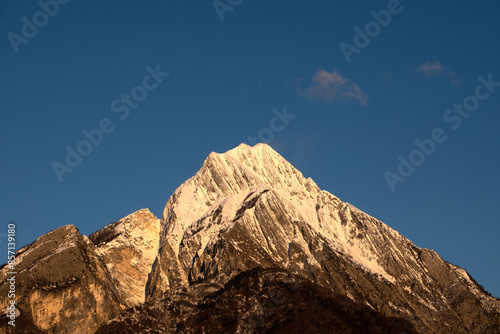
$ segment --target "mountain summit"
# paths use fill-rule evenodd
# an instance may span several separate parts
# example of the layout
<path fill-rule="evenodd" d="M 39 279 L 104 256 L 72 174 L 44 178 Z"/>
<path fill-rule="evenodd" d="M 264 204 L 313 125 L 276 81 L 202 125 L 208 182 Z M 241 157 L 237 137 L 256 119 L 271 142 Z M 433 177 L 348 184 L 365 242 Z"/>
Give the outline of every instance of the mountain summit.
<path fill-rule="evenodd" d="M 500 333 L 500 301 L 492 297 L 461 268 L 446 262 L 434 251 L 418 247 L 390 227 L 317 186 L 313 180 L 304 176 L 268 145 L 258 144 L 252 147 L 243 144 L 223 154 L 211 153 L 197 173 L 178 188 L 169 199 L 160 221 L 147 210 L 142 210 L 87 237 L 83 236 L 73 227 L 51 232 L 18 252 L 20 277 L 23 288 L 18 304 L 21 315 L 41 332 L 116 333 L 128 332 L 177 333 L 278 333 L 299 331 L 303 333 L 356 332 L 391 333 Z M 58 259 L 65 252 L 70 252 L 73 266 L 82 266 L 87 269 L 70 271 L 62 277 L 48 259 Z M 4 283 L 7 270 L 3 267 L 0 277 Z M 2 284 L 0 292 L 4 293 L 8 285 Z M 80 302 L 65 302 L 71 297 Z M 90 305 L 82 312 L 85 301 Z"/>

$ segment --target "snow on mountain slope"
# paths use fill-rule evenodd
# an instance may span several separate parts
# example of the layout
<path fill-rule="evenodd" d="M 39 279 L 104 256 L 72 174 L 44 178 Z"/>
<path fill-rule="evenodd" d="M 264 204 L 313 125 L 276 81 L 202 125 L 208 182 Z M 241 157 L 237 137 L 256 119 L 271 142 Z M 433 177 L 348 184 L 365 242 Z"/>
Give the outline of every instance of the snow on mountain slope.
<path fill-rule="evenodd" d="M 360 264 L 368 269 L 385 277 L 389 280 L 395 279 L 376 262 L 369 259 L 375 257 L 369 243 L 359 242 L 351 237 L 352 231 L 348 231 L 341 223 L 342 217 L 335 206 L 343 204 L 338 198 L 320 189 L 311 178 L 306 179 L 300 172 L 267 145 L 259 144 L 254 147 L 243 144 L 223 154 L 211 153 L 205 161 L 199 172 L 177 189 L 168 202 L 163 213 L 162 224 L 166 224 L 163 230 L 162 245 L 168 248 L 174 255 L 174 260 L 178 258 L 179 246 L 185 232 L 189 230 L 191 226 L 216 206 L 222 205 L 225 211 L 228 211 L 227 205 L 237 206 L 241 204 L 241 199 L 231 197 L 237 195 L 241 197 L 253 187 L 259 186 L 265 189 L 271 189 L 279 196 L 287 201 L 300 217 L 300 219 L 305 221 L 317 232 L 332 241 L 331 246 L 340 251 L 348 253 Z M 179 276 L 182 282 L 187 282 L 187 275 L 180 271 Z M 327 204 L 331 210 L 325 210 L 316 206 Z M 343 208 L 347 216 L 350 212 L 350 208 Z M 202 239 L 210 238 L 206 234 Z"/>

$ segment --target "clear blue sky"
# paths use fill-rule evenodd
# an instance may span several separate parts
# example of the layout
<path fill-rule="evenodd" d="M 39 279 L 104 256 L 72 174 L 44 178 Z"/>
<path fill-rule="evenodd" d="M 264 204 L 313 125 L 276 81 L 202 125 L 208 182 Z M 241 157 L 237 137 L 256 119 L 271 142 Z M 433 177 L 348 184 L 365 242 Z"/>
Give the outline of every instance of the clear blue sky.
<path fill-rule="evenodd" d="M 252 135 L 274 136 L 269 144 L 319 186 L 387 223 L 421 247 L 433 249 L 450 262 L 466 268 L 490 293 L 500 298 L 499 188 L 500 87 L 480 87 L 481 100 L 475 98 L 478 76 L 500 82 L 500 46 L 498 42 L 500 5 L 499 1 L 403 1 L 397 6 L 389 1 L 243 1 L 227 11 L 219 4 L 222 21 L 211 1 L 74 1 L 47 9 L 54 17 L 38 13 L 42 9 L 36 1 L 1 1 L 0 6 L 1 177 L 0 219 L 7 234 L 7 222 L 16 221 L 19 246 L 29 243 L 42 234 L 65 224 L 74 224 L 86 235 L 136 210 L 147 207 L 159 217 L 172 191 L 197 171 L 210 151 L 223 152 L 236 146 Z M 396 175 L 400 156 L 407 158 L 417 147 L 413 140 L 429 138 L 435 128 L 442 128 L 447 141 L 437 144 L 434 152 L 392 191 L 384 175 L 387 170 Z M 63 173 L 60 183 L 51 164 L 66 164 L 66 145 L 74 149 L 85 137 L 81 131 L 98 128 L 103 119 L 108 132 L 71 173 Z M 358 49 L 347 62 L 340 46 L 342 42 L 355 47 L 355 26 L 364 31 L 365 25 L 374 19 L 370 12 L 388 8 L 395 12 L 386 27 L 368 24 L 372 37 L 369 45 L 358 36 Z M 474 111 L 459 126 L 455 110 L 443 119 L 447 109 L 466 100 Z M 284 126 L 273 118 L 284 109 L 297 116 Z M 39 26 L 36 36 L 29 26 L 35 20 Z M 158 64 L 162 76 L 150 76 Z M 128 99 L 131 91 L 140 102 Z M 6 248 L 4 233 L 1 245 Z"/>

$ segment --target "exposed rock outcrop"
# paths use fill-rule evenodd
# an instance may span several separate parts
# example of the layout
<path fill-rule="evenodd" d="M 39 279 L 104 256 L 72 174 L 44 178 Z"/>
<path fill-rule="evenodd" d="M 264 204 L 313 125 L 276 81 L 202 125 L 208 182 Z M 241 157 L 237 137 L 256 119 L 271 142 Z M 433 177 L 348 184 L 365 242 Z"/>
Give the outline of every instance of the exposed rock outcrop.
<path fill-rule="evenodd" d="M 144 301 L 146 282 L 152 263 L 157 252 L 159 233 L 159 221 L 148 209 L 136 212 L 87 237 L 82 235 L 74 225 L 67 225 L 45 234 L 32 243 L 16 252 L 16 305 L 21 315 L 17 320 L 15 331 L 4 320 L 0 325 L 0 332 L 22 332 L 25 327 L 27 333 L 36 333 L 35 328 L 41 332 L 52 333 L 93 333 L 100 325 L 116 316 L 123 310 Z M 9 266 L 4 265 L 0 271 L 0 295 L 7 296 L 8 285 L 6 281 Z M 9 299 L 3 298 L 0 305 L 5 311 Z"/>

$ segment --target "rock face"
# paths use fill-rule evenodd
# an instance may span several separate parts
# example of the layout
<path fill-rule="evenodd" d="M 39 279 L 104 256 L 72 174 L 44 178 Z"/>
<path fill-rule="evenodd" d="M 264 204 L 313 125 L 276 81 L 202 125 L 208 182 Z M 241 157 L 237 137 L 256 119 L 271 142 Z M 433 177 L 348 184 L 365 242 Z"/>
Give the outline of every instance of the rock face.
<path fill-rule="evenodd" d="M 125 303 L 130 307 L 145 301 L 145 289 L 149 272 L 157 253 L 159 240 L 160 224 L 159 220 L 147 208 L 136 212 L 90 235 L 89 238 L 96 246 L 96 252 L 105 263 L 110 272 L 116 280 L 117 284 L 117 288 L 124 297 Z"/>
<path fill-rule="evenodd" d="M 68 225 L 59 228 L 39 238 L 33 243 L 17 252 L 16 299 L 18 308 L 21 314 L 27 315 L 38 328 L 43 331 L 59 333 L 80 333 L 82 328 L 95 329 L 103 322 L 117 315 L 125 306 L 122 302 L 105 264 L 99 257 L 93 244 L 72 225 Z M 0 276 L 1 282 L 5 283 L 7 267 L 3 267 Z M 1 296 L 6 296 L 7 284 L 1 284 L 0 289 Z M 7 299 L 2 299 L 2 309 L 6 308 Z M 2 323 L 4 331 L 9 327 Z"/>
<path fill-rule="evenodd" d="M 87 237 L 81 235 L 73 225 L 64 226 L 41 237 L 32 244 L 18 251 L 18 306 L 26 325 L 26 332 L 67 333 L 304 333 L 500 333 L 500 300 L 492 297 L 461 268 L 448 263 L 432 250 L 420 248 L 385 224 L 325 191 L 304 176 L 269 146 L 262 144 L 251 147 L 243 144 L 223 154 L 211 153 L 196 174 L 177 189 L 167 202 L 161 221 L 147 210 L 141 210 L 122 219 Z M 0 270 L 0 293 L 6 293 L 6 267 Z M 3 321 L 0 330 L 6 331 Z"/>
<path fill-rule="evenodd" d="M 26 327 L 26 333 L 36 333 L 35 328 L 41 332 L 54 333 L 92 333 L 104 322 L 116 316 L 124 309 L 144 300 L 144 294 L 148 273 L 157 250 L 159 233 L 159 220 L 147 210 L 141 210 L 116 222 L 93 234 L 88 238 L 84 236 L 72 225 L 63 226 L 42 236 L 32 243 L 16 252 L 16 305 L 22 315 L 16 321 L 16 333 L 24 331 L 20 327 Z M 8 286 L 6 282 L 8 267 L 4 265 L 0 271 L 0 294 L 7 297 Z M 0 326 L 0 332 L 5 333 L 12 329 L 3 320 Z M 8 298 L 1 298 L 1 306 L 3 310 L 7 307 Z"/>

